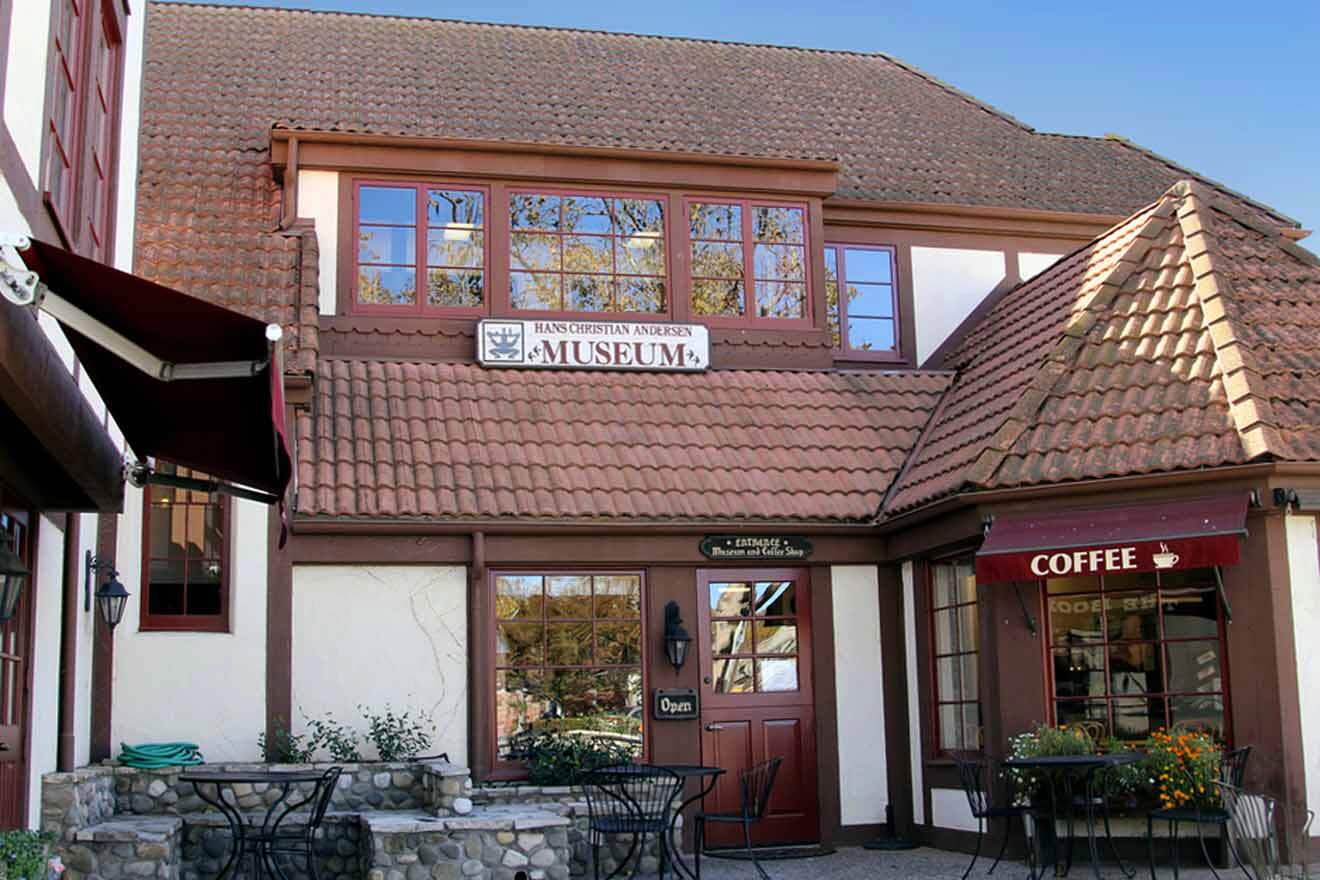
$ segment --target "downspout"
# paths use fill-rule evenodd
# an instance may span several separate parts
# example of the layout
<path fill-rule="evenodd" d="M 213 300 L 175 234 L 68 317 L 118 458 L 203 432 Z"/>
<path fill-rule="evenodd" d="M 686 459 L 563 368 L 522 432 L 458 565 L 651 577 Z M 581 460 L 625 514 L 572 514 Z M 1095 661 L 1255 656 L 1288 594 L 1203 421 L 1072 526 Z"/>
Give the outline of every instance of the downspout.
<path fill-rule="evenodd" d="M 79 579 L 82 569 L 79 558 L 80 531 L 80 515 L 72 513 L 66 515 L 64 534 L 64 566 L 62 590 L 63 596 L 61 623 L 60 660 L 58 710 L 57 771 L 66 772 L 74 769 L 76 749 L 76 693 L 78 613 L 80 608 Z M 28 595 L 35 596 L 35 584 Z"/>
<path fill-rule="evenodd" d="M 485 644 L 486 594 L 484 587 L 486 562 L 484 532 L 477 530 L 471 534 L 471 545 L 467 609 L 468 669 L 468 766 L 473 769 L 476 782 L 484 780 L 490 769 L 484 745 L 491 729 L 488 723 L 488 702 L 483 684 L 484 669 L 480 668 L 485 660 L 493 663 L 493 658 L 486 658 L 481 646 Z"/>

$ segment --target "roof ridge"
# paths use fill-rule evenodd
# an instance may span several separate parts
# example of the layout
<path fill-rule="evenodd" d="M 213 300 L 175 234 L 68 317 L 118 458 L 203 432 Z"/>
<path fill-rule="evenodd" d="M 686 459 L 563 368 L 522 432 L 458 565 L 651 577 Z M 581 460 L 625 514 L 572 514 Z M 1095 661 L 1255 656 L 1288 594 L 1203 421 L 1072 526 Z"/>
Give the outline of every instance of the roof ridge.
<path fill-rule="evenodd" d="M 1095 291 L 1062 329 L 1061 337 L 1044 357 L 1025 390 L 1018 398 L 984 448 L 964 474 L 963 485 L 987 484 L 1007 457 L 1017 440 L 1029 430 L 1052 389 L 1068 375 L 1090 331 L 1099 321 L 1099 315 L 1107 311 L 1128 279 L 1152 246 L 1155 238 L 1174 218 L 1173 202 L 1167 192 L 1153 207 L 1151 214 L 1126 247 L 1106 276 L 1097 283 Z"/>
<path fill-rule="evenodd" d="M 1208 335 L 1214 348 L 1232 418 L 1247 457 L 1251 460 L 1269 454 L 1283 455 L 1286 451 L 1269 396 L 1257 391 L 1264 386 L 1255 354 L 1242 340 L 1237 323 L 1237 305 L 1231 283 L 1217 268 L 1217 241 L 1201 214 L 1214 203 L 1204 192 L 1204 186 L 1194 181 L 1180 181 L 1168 191 L 1179 200 L 1177 216 L 1183 239 L 1184 260 L 1191 267 L 1194 278 L 1193 288 L 1201 308 L 1203 329 Z"/>

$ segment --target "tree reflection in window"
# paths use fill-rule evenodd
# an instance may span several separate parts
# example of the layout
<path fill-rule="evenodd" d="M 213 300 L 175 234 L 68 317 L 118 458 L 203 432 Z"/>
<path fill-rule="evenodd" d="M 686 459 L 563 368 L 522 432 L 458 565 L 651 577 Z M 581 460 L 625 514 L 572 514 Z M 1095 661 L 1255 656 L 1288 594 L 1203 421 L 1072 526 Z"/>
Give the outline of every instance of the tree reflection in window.
<path fill-rule="evenodd" d="M 601 573 L 593 574 L 504 574 L 495 576 L 496 675 L 495 696 L 498 754 L 506 755 L 511 739 L 523 733 L 551 730 L 566 731 L 582 737 L 624 743 L 637 755 L 642 753 L 641 578 L 638 574 Z"/>
<path fill-rule="evenodd" d="M 825 287 L 828 325 L 834 347 L 847 355 L 863 357 L 878 355 L 896 355 L 898 348 L 897 307 L 893 249 L 886 246 L 832 245 L 825 246 Z M 840 296 L 841 286 L 846 295 Z"/>
<path fill-rule="evenodd" d="M 623 198 L 577 194 L 513 193 L 510 198 L 510 290 L 512 307 L 517 310 L 591 312 L 663 313 L 667 307 L 667 293 L 663 201 L 655 199 Z"/>
<path fill-rule="evenodd" d="M 747 202 L 710 202 L 690 203 L 688 213 L 691 254 L 692 308 L 695 315 L 725 317 L 754 316 L 754 320 L 799 319 L 807 318 L 805 225 L 806 213 L 803 207 L 766 205 Z"/>

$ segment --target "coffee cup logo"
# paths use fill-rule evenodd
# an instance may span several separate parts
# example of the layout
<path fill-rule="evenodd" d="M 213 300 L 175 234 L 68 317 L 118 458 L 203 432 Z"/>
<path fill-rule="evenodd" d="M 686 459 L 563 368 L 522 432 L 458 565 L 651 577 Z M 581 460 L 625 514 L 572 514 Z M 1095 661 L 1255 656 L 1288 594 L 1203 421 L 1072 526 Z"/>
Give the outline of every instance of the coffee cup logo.
<path fill-rule="evenodd" d="M 1161 542 L 1160 547 L 1161 552 L 1153 554 L 1152 560 L 1157 569 L 1170 569 L 1178 563 L 1180 556 L 1169 551 L 1167 544 Z"/>

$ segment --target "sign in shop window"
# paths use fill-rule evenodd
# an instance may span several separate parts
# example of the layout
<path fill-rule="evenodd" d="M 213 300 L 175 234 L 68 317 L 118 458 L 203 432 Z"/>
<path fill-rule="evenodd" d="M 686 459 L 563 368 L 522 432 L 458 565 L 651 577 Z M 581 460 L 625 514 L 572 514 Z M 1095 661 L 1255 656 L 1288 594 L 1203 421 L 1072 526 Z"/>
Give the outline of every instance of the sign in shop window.
<path fill-rule="evenodd" d="M 658 721 L 691 720 L 699 717 L 699 708 L 698 695 L 696 689 L 656 689 L 653 698 L 653 717 Z"/>

